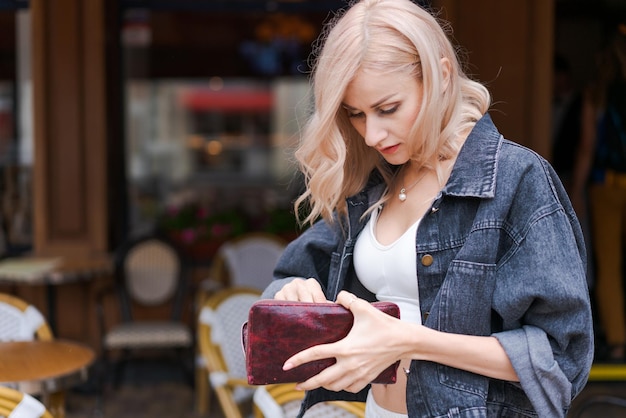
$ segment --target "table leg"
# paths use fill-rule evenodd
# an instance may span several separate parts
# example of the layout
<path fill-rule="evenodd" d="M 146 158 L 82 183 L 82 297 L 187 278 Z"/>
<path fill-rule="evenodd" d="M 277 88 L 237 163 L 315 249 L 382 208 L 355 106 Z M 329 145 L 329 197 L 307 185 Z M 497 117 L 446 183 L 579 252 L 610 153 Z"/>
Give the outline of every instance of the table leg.
<path fill-rule="evenodd" d="M 54 418 L 65 418 L 65 391 L 60 391 L 48 394 L 47 399 L 45 403 L 47 408 Z"/>
<path fill-rule="evenodd" d="M 56 286 L 47 282 L 46 287 L 47 311 L 47 317 L 48 323 L 52 333 L 56 339 L 57 334 L 56 313 Z"/>

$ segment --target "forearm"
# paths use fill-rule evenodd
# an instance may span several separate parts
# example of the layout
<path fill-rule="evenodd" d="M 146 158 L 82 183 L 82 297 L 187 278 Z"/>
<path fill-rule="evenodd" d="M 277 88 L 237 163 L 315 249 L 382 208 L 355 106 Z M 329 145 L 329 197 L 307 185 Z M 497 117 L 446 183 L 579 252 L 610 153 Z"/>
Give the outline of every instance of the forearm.
<path fill-rule="evenodd" d="M 411 340 L 407 345 L 409 349 L 409 358 L 431 361 L 493 378 L 510 381 L 520 381 L 505 351 L 496 338 L 489 336 L 476 336 L 447 333 L 434 330 L 422 326 L 420 332 L 407 334 Z"/>

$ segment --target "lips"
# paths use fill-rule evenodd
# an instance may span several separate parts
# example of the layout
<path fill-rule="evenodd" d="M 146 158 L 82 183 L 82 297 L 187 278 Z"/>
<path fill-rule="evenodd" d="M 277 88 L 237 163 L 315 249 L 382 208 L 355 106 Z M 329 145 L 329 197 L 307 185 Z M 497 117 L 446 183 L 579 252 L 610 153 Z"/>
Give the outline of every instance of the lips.
<path fill-rule="evenodd" d="M 386 155 L 395 153 L 399 147 L 399 143 L 395 145 L 383 148 L 379 150 L 381 153 Z"/>

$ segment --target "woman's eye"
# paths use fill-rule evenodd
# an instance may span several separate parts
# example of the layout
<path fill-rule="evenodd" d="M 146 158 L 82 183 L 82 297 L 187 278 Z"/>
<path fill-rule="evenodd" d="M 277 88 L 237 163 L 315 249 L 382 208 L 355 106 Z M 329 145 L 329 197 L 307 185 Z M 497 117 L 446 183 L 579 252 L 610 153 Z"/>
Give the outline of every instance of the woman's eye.
<path fill-rule="evenodd" d="M 395 113 L 399 107 L 398 103 L 387 107 L 383 107 L 377 108 L 376 112 L 380 115 L 389 115 Z M 356 111 L 351 109 L 346 108 L 347 116 L 352 119 L 353 118 L 361 118 L 365 117 L 365 113 L 360 111 Z"/>
<path fill-rule="evenodd" d="M 363 116 L 364 115 L 363 112 L 355 112 L 347 111 L 349 119 L 350 118 L 359 118 Z"/>
<path fill-rule="evenodd" d="M 379 113 L 383 115 L 393 114 L 398 108 L 398 105 L 394 105 L 388 108 L 381 108 L 379 109 Z"/>

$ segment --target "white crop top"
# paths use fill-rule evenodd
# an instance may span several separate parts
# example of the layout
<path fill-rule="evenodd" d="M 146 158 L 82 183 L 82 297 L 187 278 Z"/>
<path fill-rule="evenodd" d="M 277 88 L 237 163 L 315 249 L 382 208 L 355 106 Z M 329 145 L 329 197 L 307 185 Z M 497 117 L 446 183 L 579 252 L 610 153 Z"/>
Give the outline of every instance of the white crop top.
<path fill-rule="evenodd" d="M 416 250 L 415 246 L 416 232 L 421 219 L 414 224 L 400 237 L 394 242 L 388 245 L 382 245 L 376 240 L 375 230 L 379 209 L 373 211 L 369 220 L 356 242 L 354 252 L 354 265 L 357 276 L 364 287 L 376 295 L 378 300 L 393 302 L 399 306 L 401 319 L 416 323 L 421 323 L 421 315 L 419 305 L 418 283 L 416 261 Z"/>

